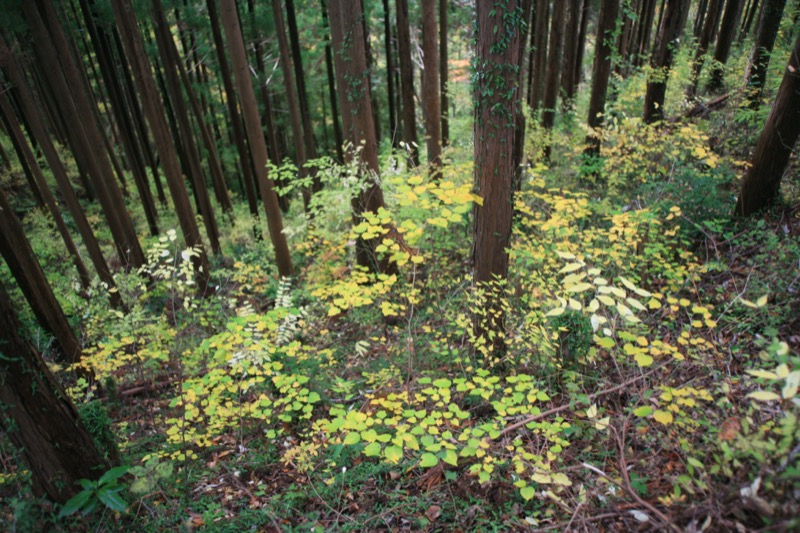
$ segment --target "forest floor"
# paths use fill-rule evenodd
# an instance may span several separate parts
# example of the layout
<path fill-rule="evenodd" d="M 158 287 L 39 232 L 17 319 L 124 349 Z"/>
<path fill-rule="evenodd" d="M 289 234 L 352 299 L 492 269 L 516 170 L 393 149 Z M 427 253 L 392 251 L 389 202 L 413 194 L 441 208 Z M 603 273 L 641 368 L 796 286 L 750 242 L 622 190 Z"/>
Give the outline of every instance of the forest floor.
<path fill-rule="evenodd" d="M 222 256 L 214 259 L 211 294 L 199 295 L 191 280 L 190 257 L 173 230 L 149 239 L 147 278 L 134 271 L 116 274 L 127 312 L 111 309 L 99 284 L 87 295 L 73 291 L 74 277 L 45 215 L 33 211 L 24 218 L 38 256 L 85 346 L 83 363 L 97 375 L 97 383 L 75 382 L 72 370 L 54 364 L 101 448 L 117 447 L 127 468 L 119 479 L 126 510 L 116 512 L 95 493 L 70 516 L 31 497 L 27 473 L 6 440 L 0 448 L 0 521 L 13 531 L 384 531 L 583 530 L 787 531 L 800 529 L 800 212 L 797 161 L 784 181 L 784 202 L 751 221 L 730 219 L 739 178 L 759 121 L 737 110 L 736 98 L 709 118 L 646 126 L 624 107 L 641 101 L 636 79 L 619 96 L 619 113 L 610 117 L 601 160 L 581 158 L 585 133 L 571 114 L 552 135 L 529 127 L 529 165 L 517 198 L 509 280 L 489 287 L 475 287 L 471 280 L 472 163 L 468 120 L 455 129 L 442 180 L 435 184 L 405 165 L 403 154 L 384 154 L 381 179 L 388 209 L 353 227 L 348 216 L 350 197 L 359 185 L 340 178 L 352 170 L 331 164 L 319 166 L 325 189 L 314 199 L 314 218 L 303 215 L 297 198 L 285 223 L 298 273 L 291 279 L 278 279 L 269 242 L 255 236 L 243 204 L 228 223 Z M 352 264 L 355 240 L 381 237 L 382 249 L 398 266 L 396 274 L 372 274 Z M 488 320 L 499 307 L 504 316 L 503 352 L 494 339 L 474 336 L 473 320 Z M 550 164 L 536 156 L 547 141 L 556 148 Z M 164 207 L 161 222 L 168 229 L 172 214 Z M 101 216 L 89 217 L 102 234 Z M 490 291 L 499 305 L 486 307 Z"/>

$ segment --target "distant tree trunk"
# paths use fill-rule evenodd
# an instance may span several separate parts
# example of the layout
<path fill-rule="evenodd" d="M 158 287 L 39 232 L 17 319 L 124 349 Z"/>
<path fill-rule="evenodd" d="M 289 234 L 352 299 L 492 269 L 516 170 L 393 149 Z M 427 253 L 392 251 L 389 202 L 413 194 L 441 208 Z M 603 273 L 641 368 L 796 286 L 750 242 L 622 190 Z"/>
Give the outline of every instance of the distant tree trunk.
<path fill-rule="evenodd" d="M 69 180 L 64 166 L 47 132 L 40 114 L 40 108 L 34 101 L 27 83 L 4 40 L 0 36 L 0 60 L 10 82 L 17 88 L 21 112 L 26 116 L 33 136 L 37 141 L 46 159 L 56 181 L 60 194 L 70 213 L 101 281 L 105 283 L 110 295 L 111 304 L 115 307 L 119 307 L 121 303 L 119 292 L 116 288 L 116 284 L 97 240 L 80 204 L 77 196 Z"/>
<path fill-rule="evenodd" d="M 716 27 L 719 21 L 724 0 L 708 0 L 708 9 L 703 27 L 698 41 L 698 45 L 692 69 L 691 85 L 687 90 L 687 95 L 691 97 L 695 95 L 699 78 L 712 37 L 716 31 Z"/>
<path fill-rule="evenodd" d="M 603 117 L 611 70 L 615 28 L 619 6 L 619 0 L 603 0 L 600 7 L 599 17 L 592 77 L 592 86 L 590 98 L 588 122 L 589 127 L 594 130 L 600 128 L 604 122 Z M 588 135 L 586 141 L 587 147 L 586 154 L 595 156 L 599 155 L 601 140 L 593 135 Z"/>
<path fill-rule="evenodd" d="M 758 139 L 751 161 L 751 165 L 744 178 L 741 192 L 735 210 L 736 215 L 748 216 L 773 203 L 778 196 L 781 179 L 787 167 L 795 144 L 800 134 L 800 33 L 794 44 L 793 50 L 774 103 L 763 129 Z"/>
<path fill-rule="evenodd" d="M 61 360 L 71 364 L 81 360 L 81 345 L 70 326 L 25 235 L 24 230 L 7 199 L 5 193 L 0 188 L 0 252 L 42 327 L 54 336 L 60 348 Z"/>
<path fill-rule="evenodd" d="M 181 90 L 181 85 L 177 70 L 182 67 L 175 48 L 171 33 L 168 27 L 160 0 L 152 0 L 152 13 L 154 30 L 159 51 L 161 56 L 167 89 L 172 103 L 180 135 L 176 140 L 180 139 L 188 165 L 185 170 L 194 189 L 198 204 L 197 206 L 201 214 L 211 246 L 212 251 L 216 254 L 220 254 L 219 232 L 215 216 L 206 185 L 200 162 L 200 154 L 195 141 L 196 136 L 192 127 Z"/>
<path fill-rule="evenodd" d="M 3 116 L 3 121 L 21 161 L 26 161 L 33 175 L 35 183 L 72 259 L 78 273 L 81 284 L 84 289 L 89 287 L 91 280 L 85 265 L 64 221 L 60 211 L 51 192 L 33 153 L 20 127 L 16 117 L 5 95 L 5 87 L 1 87 L 4 93 L 0 95 L 0 110 Z"/>
<path fill-rule="evenodd" d="M 760 103 L 770 59 L 785 7 L 786 0 L 765 0 L 757 29 L 757 33 L 751 57 L 747 78 L 747 83 L 750 90 L 748 97 L 751 109 L 757 109 Z"/>
<path fill-rule="evenodd" d="M 144 106 L 146 116 L 152 130 L 158 152 L 171 194 L 173 203 L 186 245 L 198 249 L 199 253 L 192 258 L 199 289 L 205 291 L 208 284 L 210 269 L 209 263 L 185 187 L 181 169 L 176 154 L 176 149 L 164 116 L 164 108 L 158 94 L 149 61 L 144 50 L 144 44 L 141 37 L 130 0 L 118 0 L 112 3 L 116 22 L 124 44 Z"/>
<path fill-rule="evenodd" d="M 222 36 L 216 4 L 216 0 L 207 0 L 206 5 L 208 10 L 215 50 L 219 67 L 219 75 L 222 79 L 233 139 L 236 147 L 243 176 L 244 187 L 250 212 L 253 217 L 259 217 L 258 200 L 253 169 L 237 104 L 237 100 L 225 51 L 225 46 Z"/>
<path fill-rule="evenodd" d="M 520 79 L 517 70 L 520 63 L 520 43 L 522 27 L 525 23 L 521 1 L 511 0 L 496 10 L 493 1 L 478 0 L 476 8 L 476 66 L 474 90 L 475 112 L 474 131 L 475 149 L 475 177 L 477 192 L 483 199 L 483 204 L 475 207 L 474 246 L 474 279 L 476 283 L 487 283 L 508 277 L 508 248 L 510 244 L 513 209 L 513 178 L 515 174 L 513 151 L 515 145 L 516 127 L 516 116 L 520 111 Z M 478 335 L 488 334 L 488 341 L 496 353 L 503 350 L 503 315 L 493 293 L 500 289 L 496 287 L 488 292 L 489 324 L 484 323 L 478 314 L 473 327 Z"/>
<path fill-rule="evenodd" d="M 392 44 L 391 21 L 389 0 L 382 0 L 383 12 L 384 34 L 384 45 L 386 61 L 387 85 L 387 94 L 389 117 L 389 131 L 392 147 L 395 148 L 399 145 L 394 89 L 395 84 L 394 79 L 395 75 L 394 52 Z"/>
<path fill-rule="evenodd" d="M 351 160 L 359 154 L 362 171 L 367 173 L 368 185 L 353 202 L 354 216 L 359 220 L 363 212 L 376 212 L 384 206 L 383 193 L 375 178 L 379 175 L 377 144 L 370 94 L 370 80 L 364 43 L 363 14 L 360 3 L 347 0 L 329 0 L 329 6 L 331 37 L 335 61 L 338 92 L 345 136 L 352 146 L 345 156 Z M 383 270 L 387 267 L 378 261 L 374 251 L 378 239 L 359 240 L 356 246 L 358 264 L 369 268 L 373 271 Z M 360 147 L 360 155 L 356 150 Z"/>
<path fill-rule="evenodd" d="M 651 49 L 650 44 L 657 0 L 644 0 L 642 4 L 639 27 L 639 34 L 637 40 L 637 49 L 635 61 L 635 66 L 640 67 L 647 58 L 648 62 Z"/>
<path fill-rule="evenodd" d="M 294 273 L 286 237 L 283 233 L 283 225 L 278 200 L 273 181 L 269 178 L 267 170 L 267 150 L 260 124 L 257 105 L 252 83 L 236 7 L 235 0 L 221 0 L 221 17 L 230 52 L 235 82 L 237 86 L 252 157 L 265 210 L 271 239 L 275 252 L 276 262 L 280 276 L 290 276 Z"/>
<path fill-rule="evenodd" d="M 60 96 L 59 103 L 70 124 L 68 132 L 72 137 L 72 147 L 77 150 L 76 156 L 81 158 L 90 176 L 116 245 L 118 255 L 124 264 L 136 267 L 143 265 L 145 260 L 135 229 L 128 213 L 120 190 L 115 181 L 109 178 L 114 172 L 104 146 L 103 136 L 99 130 L 77 66 L 71 55 L 67 39 L 53 10 L 53 6 L 44 0 L 23 3 L 22 9 L 34 35 L 34 41 L 38 59 L 49 72 L 48 81 L 53 83 L 54 92 Z"/>
<path fill-rule="evenodd" d="M 714 59 L 715 61 L 708 87 L 711 92 L 719 92 L 723 87 L 724 66 L 727 62 L 731 47 L 734 40 L 743 3 L 742 0 L 727 0 L 714 53 Z"/>
<path fill-rule="evenodd" d="M 569 15 L 567 20 L 562 65 L 561 83 L 562 99 L 562 110 L 567 111 L 572 105 L 575 94 L 576 84 L 575 80 L 577 49 L 578 44 L 577 39 L 579 32 L 582 0 L 569 0 L 570 5 L 569 10 Z"/>
<path fill-rule="evenodd" d="M 440 173 L 441 163 L 441 113 L 438 46 L 437 37 L 438 32 L 436 0 L 421 0 L 423 65 L 422 80 L 422 102 L 426 133 L 426 141 L 429 172 L 432 177 L 436 177 Z"/>
<path fill-rule="evenodd" d="M 575 61 L 574 86 L 573 96 L 579 85 L 583 79 L 583 62 L 585 54 L 586 40 L 590 8 L 590 0 L 582 0 L 580 9 L 581 13 L 581 19 L 577 37 L 577 48 Z"/>
<path fill-rule="evenodd" d="M 693 25 L 693 34 L 696 41 L 699 41 L 704 25 L 706 14 L 708 2 L 710 0 L 699 0 L 695 19 Z"/>
<path fill-rule="evenodd" d="M 102 76 L 107 88 L 112 112 L 119 130 L 121 140 L 148 224 L 151 234 L 155 236 L 158 232 L 157 220 L 158 216 L 152 194 L 149 187 L 144 162 L 136 144 L 136 136 L 133 124 L 127 108 L 121 84 L 115 70 L 115 64 L 107 34 L 102 27 L 95 25 L 95 17 L 88 0 L 80 0 L 80 5 L 84 20 L 92 43 Z"/>
<path fill-rule="evenodd" d="M 448 80 L 449 75 L 448 62 L 448 0 L 439 0 L 439 55 L 440 79 L 441 130 L 442 146 L 447 146 L 449 142 L 449 111 Z"/>
<path fill-rule="evenodd" d="M 323 27 L 325 31 L 325 58 L 329 100 L 330 98 L 332 120 L 334 133 L 334 140 L 336 144 L 336 149 L 337 159 L 340 163 L 344 161 L 343 147 L 344 141 L 341 129 L 340 116 L 338 109 L 338 100 L 336 94 L 336 79 L 334 71 L 332 51 L 330 40 L 330 29 L 328 19 L 326 4 L 327 0 L 319 0 L 322 8 Z"/>
<path fill-rule="evenodd" d="M 22 453 L 31 474 L 34 494 L 43 495 L 58 503 L 64 503 L 80 490 L 79 479 L 97 479 L 111 466 L 100 453 L 66 393 L 62 389 L 35 348 L 20 335 L 22 329 L 5 288 L 0 283 L 0 356 L 0 404 L 4 405 L 0 419 L 0 427 Z M 118 461 L 114 455 L 111 461 Z"/>
<path fill-rule="evenodd" d="M 651 62 L 651 66 L 656 70 L 660 70 L 656 78 L 648 81 L 644 105 L 644 122 L 650 123 L 664 119 L 664 112 L 663 108 L 665 99 L 668 76 L 678 42 L 688 15 L 690 0 L 667 0 L 664 13 Z"/>
<path fill-rule="evenodd" d="M 542 127 L 550 131 L 555 123 L 556 106 L 560 85 L 560 80 L 563 61 L 563 47 L 565 39 L 566 22 L 569 9 L 569 3 L 565 1 L 556 1 L 553 6 L 548 56 L 547 74 L 543 100 Z M 548 145 L 545 149 L 545 157 L 549 159 L 552 147 Z"/>
<path fill-rule="evenodd" d="M 760 3 L 759 0 L 751 0 L 744 13 L 742 19 L 742 23 L 740 28 L 738 42 L 743 42 L 746 37 L 750 32 L 753 20 L 756 18 L 756 13 L 759 12 L 759 7 Z M 761 12 L 764 9 L 762 5 Z"/>
<path fill-rule="evenodd" d="M 403 127 L 403 140 L 406 144 L 409 156 L 409 163 L 415 167 L 419 165 L 418 144 L 416 125 L 416 115 L 414 97 L 414 83 L 413 64 L 411 58 L 411 46 L 408 7 L 408 0 L 396 0 L 396 10 L 398 41 L 398 48 L 401 88 Z"/>
<path fill-rule="evenodd" d="M 537 111 L 541 106 L 543 100 L 547 66 L 547 56 L 548 34 L 550 15 L 550 0 L 536 0 L 535 12 L 534 51 L 535 55 L 533 65 L 531 78 L 532 82 L 529 99 L 529 105 L 532 111 Z"/>

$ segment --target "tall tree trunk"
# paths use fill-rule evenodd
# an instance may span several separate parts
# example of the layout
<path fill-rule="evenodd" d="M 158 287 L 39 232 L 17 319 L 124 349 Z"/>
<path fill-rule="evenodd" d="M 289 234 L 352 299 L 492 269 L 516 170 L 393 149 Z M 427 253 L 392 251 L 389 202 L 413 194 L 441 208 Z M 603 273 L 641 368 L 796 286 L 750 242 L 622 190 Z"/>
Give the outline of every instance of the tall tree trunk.
<path fill-rule="evenodd" d="M 118 308 L 122 303 L 113 277 L 92 229 L 79 202 L 78 198 L 69 180 L 64 166 L 47 132 L 40 114 L 40 108 L 34 101 L 28 85 L 4 40 L 0 36 L 0 60 L 9 80 L 17 89 L 19 97 L 20 109 L 26 117 L 33 136 L 37 141 L 43 152 L 59 189 L 61 195 L 79 232 L 97 273 L 109 292 L 112 305 Z"/>
<path fill-rule="evenodd" d="M 422 24 L 422 41 L 423 61 L 422 84 L 422 104 L 425 123 L 427 152 L 429 172 L 432 177 L 436 177 L 439 173 L 441 168 L 441 111 L 439 73 L 437 9 L 436 0 L 422 0 L 421 4 Z"/>
<path fill-rule="evenodd" d="M 338 100 L 336 94 L 336 79 L 334 71 L 332 51 L 330 40 L 330 30 L 327 11 L 326 0 L 320 0 L 322 12 L 323 28 L 325 31 L 325 56 L 328 91 L 331 107 L 331 112 L 336 148 L 337 159 L 340 163 L 344 161 L 344 156 L 343 149 L 344 141 L 341 129 L 340 118 L 338 110 Z"/>
<path fill-rule="evenodd" d="M 594 131 L 603 125 L 603 117 L 611 70 L 615 30 L 619 5 L 619 0 L 603 0 L 600 9 L 592 77 L 592 84 L 589 107 L 588 126 Z M 591 133 L 586 140 L 587 147 L 586 151 L 588 155 L 595 156 L 599 155 L 601 139 Z"/>
<path fill-rule="evenodd" d="M 439 45 L 440 89 L 441 123 L 441 130 L 442 146 L 447 146 L 449 142 L 449 107 L 448 84 L 449 71 L 448 66 L 448 0 L 439 0 Z"/>
<path fill-rule="evenodd" d="M 714 54 L 714 67 L 711 73 L 711 78 L 708 85 L 709 91 L 714 92 L 720 91 L 723 87 L 724 66 L 727 62 L 731 47 L 734 40 L 743 4 L 743 0 L 727 0 L 717 41 Z"/>
<path fill-rule="evenodd" d="M 574 90 L 577 91 L 578 85 L 583 81 L 583 62 L 585 54 L 586 40 L 590 7 L 590 0 L 582 0 L 580 9 L 581 15 L 581 19 L 577 37 L 577 48 L 575 62 L 575 69 L 573 81 L 574 85 Z"/>
<path fill-rule="evenodd" d="M 567 20 L 563 54 L 561 80 L 562 102 L 562 108 L 565 112 L 571 108 L 575 94 L 576 85 L 575 78 L 577 51 L 578 42 L 577 37 L 579 33 L 580 23 L 580 15 L 582 0 L 569 0 L 570 5 L 569 10 L 569 15 Z"/>
<path fill-rule="evenodd" d="M 664 119 L 664 104 L 669 71 L 672 65 L 674 54 L 688 14 L 690 0 L 666 0 L 666 5 L 651 63 L 654 70 L 661 70 L 657 78 L 648 81 L 644 105 L 644 122 L 650 123 Z"/>
<path fill-rule="evenodd" d="M 639 27 L 639 34 L 637 40 L 637 51 L 635 61 L 635 66 L 640 67 L 647 59 L 649 62 L 649 57 L 651 49 L 650 44 L 657 0 L 644 0 L 642 5 L 641 16 Z"/>
<path fill-rule="evenodd" d="M 376 180 L 379 175 L 377 144 L 371 101 L 370 75 L 368 70 L 364 37 L 363 16 L 360 3 L 346 0 L 329 0 L 331 38 L 334 54 L 338 93 L 344 133 L 351 146 L 345 155 L 350 161 L 359 156 L 361 171 L 367 174 L 367 185 L 353 201 L 354 218 L 360 219 L 364 212 L 376 212 L 384 206 L 383 193 Z M 364 240 L 360 238 L 356 246 L 358 264 L 369 268 L 373 271 L 386 270 L 387 266 L 378 261 L 374 251 L 378 239 Z"/>
<path fill-rule="evenodd" d="M 760 103 L 770 59 L 785 7 L 786 0 L 764 0 L 761 17 L 758 24 L 756 37 L 747 76 L 747 83 L 750 90 L 748 97 L 751 109 L 757 109 Z"/>
<path fill-rule="evenodd" d="M 520 111 L 520 80 L 517 69 L 520 64 L 521 47 L 519 42 L 525 22 L 521 2 L 512 0 L 497 10 L 491 0 L 478 0 L 476 8 L 476 66 L 474 91 L 475 111 L 474 131 L 475 147 L 475 177 L 477 192 L 483 199 L 483 204 L 475 207 L 474 246 L 474 281 L 483 284 L 507 278 L 509 261 L 508 248 L 510 244 L 513 210 L 513 177 L 515 173 L 513 153 L 516 131 L 516 116 Z M 479 336 L 488 332 L 488 341 L 496 353 L 503 350 L 503 318 L 498 301 L 494 299 L 502 288 L 494 287 L 489 290 L 489 324 L 483 322 L 478 314 L 473 328 Z"/>
<path fill-rule="evenodd" d="M 79 149 L 76 155 L 82 159 L 92 180 L 117 248 L 122 263 L 136 268 L 144 264 L 145 258 L 119 188 L 114 180 L 110 178 L 114 173 L 107 153 L 103 148 L 104 144 L 102 135 L 93 119 L 94 115 L 76 64 L 70 53 L 66 37 L 50 4 L 44 0 L 36 0 L 36 2 L 24 2 L 22 9 L 35 37 L 34 41 L 38 59 L 50 73 L 48 80 L 53 82 L 54 92 L 61 95 L 59 102 L 70 123 L 69 133 L 73 136 L 73 148 Z"/>
<path fill-rule="evenodd" d="M 547 67 L 547 74 L 543 100 L 542 127 L 551 131 L 555 123 L 556 106 L 560 85 L 560 81 L 563 62 L 563 49 L 565 38 L 566 23 L 569 12 L 569 2 L 556 1 L 553 5 Z M 552 147 L 548 144 L 545 148 L 545 157 L 549 159 Z"/>
<path fill-rule="evenodd" d="M 236 94 L 234 90 L 229 66 L 225 53 L 225 47 L 221 31 L 216 5 L 216 0 L 207 0 L 206 4 L 210 21 L 215 50 L 219 67 L 219 75 L 222 80 L 234 143 L 236 147 L 243 176 L 244 187 L 251 215 L 254 217 L 258 217 L 258 200 L 253 169 L 240 115 L 238 110 Z"/>
<path fill-rule="evenodd" d="M 763 129 L 759 137 L 751 160 L 751 164 L 744 178 L 741 192 L 734 213 L 741 216 L 748 216 L 773 203 L 778 196 L 781 179 L 786 169 L 794 147 L 800 133 L 800 35 L 799 33 L 774 103 Z"/>
<path fill-rule="evenodd" d="M 693 25 L 693 33 L 695 40 L 699 41 L 701 33 L 703 28 L 707 10 L 708 0 L 699 0 L 695 19 Z"/>
<path fill-rule="evenodd" d="M 277 196 L 274 189 L 274 185 L 267 172 L 267 149 L 260 123 L 255 95 L 253 88 L 238 16 L 235 0 L 222 0 L 220 9 L 223 28 L 225 32 L 231 56 L 234 78 L 238 91 L 255 170 L 266 214 L 271 240 L 275 249 L 276 262 L 280 276 L 290 276 L 294 273 L 286 237 L 283 233 L 283 225 Z"/>
<path fill-rule="evenodd" d="M 387 94 L 389 117 L 389 131 L 392 147 L 396 148 L 399 144 L 396 112 L 395 108 L 394 81 L 395 74 L 394 57 L 394 52 L 392 44 L 391 21 L 389 0 L 382 0 L 384 31 L 384 45 L 386 61 L 387 83 Z"/>
<path fill-rule="evenodd" d="M 416 115 L 414 97 L 414 83 L 413 64 L 411 58 L 411 45 L 408 8 L 408 0 L 396 0 L 396 10 L 398 41 L 398 48 L 401 88 L 403 127 L 403 140 L 406 144 L 409 156 L 409 163 L 415 167 L 419 165 L 418 142 L 416 124 Z"/>
<path fill-rule="evenodd" d="M 192 259 L 200 291 L 205 291 L 208 284 L 210 268 L 198 227 L 193 214 L 176 154 L 176 149 L 164 116 L 164 109 L 157 90 L 149 61 L 144 50 L 144 44 L 141 37 L 130 0 L 119 0 L 112 3 L 116 22 L 124 44 L 145 109 L 146 116 L 156 142 L 156 146 L 166 177 L 179 223 L 187 246 L 199 251 Z"/>
<path fill-rule="evenodd" d="M 0 111 L 3 116 L 3 121 L 21 161 L 25 160 L 33 175 L 37 187 L 42 196 L 44 203 L 47 207 L 71 257 L 78 273 L 81 284 L 84 289 L 89 287 L 91 279 L 78 250 L 69 232 L 58 207 L 39 166 L 35 156 L 23 134 L 16 117 L 5 95 L 5 87 L 2 87 L 3 94 L 0 94 Z"/>
<path fill-rule="evenodd" d="M 738 41 L 739 43 L 743 42 L 746 37 L 750 32 L 753 20 L 756 18 L 756 13 L 762 12 L 764 8 L 761 5 L 761 10 L 759 11 L 760 4 L 759 0 L 751 0 L 742 18 L 742 22 L 739 34 Z"/>
<path fill-rule="evenodd" d="M 534 42 L 535 56 L 532 71 L 532 83 L 529 100 L 529 105 L 532 111 L 537 111 L 541 106 L 544 94 L 547 66 L 548 38 L 549 22 L 551 17 L 550 4 L 550 0 L 537 0 L 535 17 L 536 23 L 534 38 Z"/>
<path fill-rule="evenodd" d="M 81 345 L 71 328 L 32 249 L 21 224 L 7 200 L 4 192 L 0 189 L 0 252 L 33 311 L 40 325 L 54 336 L 59 345 L 62 359 L 71 364 L 81 360 Z"/>
<path fill-rule="evenodd" d="M 708 10 L 705 19 L 705 23 L 703 27 L 698 41 L 698 45 L 693 65 L 691 83 L 687 90 L 688 96 L 693 97 L 696 91 L 699 78 L 707 52 L 721 15 L 724 0 L 708 0 Z"/>
<path fill-rule="evenodd" d="M 220 254 L 219 232 L 214 212 L 210 200 L 200 162 L 200 155 L 195 140 L 195 136 L 184 101 L 179 78 L 177 71 L 182 66 L 179 59 L 165 18 L 160 0 L 152 0 L 152 13 L 154 30 L 158 47 L 162 60 L 167 90 L 173 105 L 173 110 L 176 116 L 180 137 L 188 165 L 185 170 L 194 189 L 198 202 L 197 206 L 203 218 L 212 251 L 216 254 Z"/>
<path fill-rule="evenodd" d="M 57 503 L 64 503 L 80 490 L 79 479 L 97 479 L 111 466 L 98 450 L 67 394 L 61 388 L 36 349 L 21 336 L 22 327 L 5 289 L 0 283 L 0 356 L 0 403 L 4 407 L 0 416 L 0 426 L 22 453 L 31 474 L 34 494 L 46 496 Z M 119 461 L 114 454 L 111 461 Z"/>

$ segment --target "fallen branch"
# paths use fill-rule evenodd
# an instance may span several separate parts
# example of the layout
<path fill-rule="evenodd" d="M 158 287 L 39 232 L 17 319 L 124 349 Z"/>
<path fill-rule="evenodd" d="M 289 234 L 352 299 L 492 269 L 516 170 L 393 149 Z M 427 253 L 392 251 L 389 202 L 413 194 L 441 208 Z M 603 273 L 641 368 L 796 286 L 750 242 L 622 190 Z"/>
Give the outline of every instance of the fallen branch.
<path fill-rule="evenodd" d="M 710 113 L 723 107 L 724 107 L 730 95 L 726 94 L 718 97 L 706 103 L 698 101 L 693 108 L 686 112 L 686 118 L 693 118 L 698 117 L 707 118 Z"/>

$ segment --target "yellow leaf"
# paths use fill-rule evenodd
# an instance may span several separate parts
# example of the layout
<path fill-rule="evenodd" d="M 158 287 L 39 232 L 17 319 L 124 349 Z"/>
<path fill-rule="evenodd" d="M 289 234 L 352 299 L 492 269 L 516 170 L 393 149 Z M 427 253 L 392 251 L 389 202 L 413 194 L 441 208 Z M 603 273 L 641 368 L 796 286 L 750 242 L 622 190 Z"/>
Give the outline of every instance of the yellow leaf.
<path fill-rule="evenodd" d="M 573 272 L 582 268 L 584 264 L 580 263 L 572 263 L 567 265 L 560 269 L 558 273 L 562 274 L 567 273 Z"/>
<path fill-rule="evenodd" d="M 670 425 L 673 421 L 673 417 L 672 413 L 665 411 L 661 410 L 657 410 L 653 415 L 655 420 L 660 423 L 666 425 Z"/>

